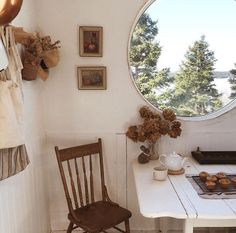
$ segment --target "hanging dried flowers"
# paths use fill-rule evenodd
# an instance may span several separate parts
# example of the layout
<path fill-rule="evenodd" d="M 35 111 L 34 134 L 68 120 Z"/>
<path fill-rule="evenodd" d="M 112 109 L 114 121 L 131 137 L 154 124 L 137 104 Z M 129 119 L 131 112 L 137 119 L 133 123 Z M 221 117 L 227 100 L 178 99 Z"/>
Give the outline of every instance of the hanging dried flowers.
<path fill-rule="evenodd" d="M 181 123 L 176 120 L 176 116 L 173 110 L 168 108 L 163 110 L 162 115 L 152 112 L 148 106 L 142 106 L 139 111 L 140 115 L 143 120 L 142 124 L 138 125 L 134 125 L 129 127 L 127 133 L 126 131 L 126 136 L 130 138 L 133 142 L 143 142 L 147 141 L 151 145 L 149 149 L 145 148 L 144 146 L 141 146 L 142 153 L 140 155 L 141 159 L 139 158 L 139 162 L 144 163 L 148 161 L 144 155 L 148 156 L 154 153 L 155 148 L 155 143 L 159 140 L 162 135 L 168 135 L 172 138 L 176 138 L 181 135 Z M 148 149 L 148 153 L 147 152 Z"/>
<path fill-rule="evenodd" d="M 57 42 L 52 43 L 50 36 L 40 37 L 39 35 L 31 36 L 31 34 L 28 35 L 27 40 L 25 34 L 28 34 L 25 32 L 21 32 L 21 38 L 18 33 L 18 38 L 19 42 L 23 44 L 25 49 L 24 54 L 22 77 L 25 80 L 31 81 L 36 79 L 38 75 L 42 80 L 46 80 L 48 77 L 49 68 L 51 68 L 57 65 L 59 61 L 59 55 L 60 41 L 55 41 Z"/>

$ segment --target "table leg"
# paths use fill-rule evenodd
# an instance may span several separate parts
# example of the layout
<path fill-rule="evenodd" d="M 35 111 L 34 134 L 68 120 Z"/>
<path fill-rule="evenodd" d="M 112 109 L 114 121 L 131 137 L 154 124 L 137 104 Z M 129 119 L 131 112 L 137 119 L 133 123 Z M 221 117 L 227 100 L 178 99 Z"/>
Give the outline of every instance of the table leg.
<path fill-rule="evenodd" d="M 186 219 L 184 222 L 184 233 L 193 233 L 193 221 L 189 219 Z"/>

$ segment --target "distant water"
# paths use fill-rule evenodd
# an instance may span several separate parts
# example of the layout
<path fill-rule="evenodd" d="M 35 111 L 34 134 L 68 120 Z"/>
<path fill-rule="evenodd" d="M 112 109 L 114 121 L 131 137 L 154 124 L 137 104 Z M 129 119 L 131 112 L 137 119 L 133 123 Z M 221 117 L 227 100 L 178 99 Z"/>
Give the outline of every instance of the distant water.
<path fill-rule="evenodd" d="M 229 104 L 228 103 L 232 100 L 230 99 L 229 98 L 229 97 L 231 93 L 230 82 L 229 84 L 228 78 L 216 78 L 215 77 L 214 82 L 219 93 L 222 93 L 222 95 L 221 99 L 223 103 L 223 105 Z"/>

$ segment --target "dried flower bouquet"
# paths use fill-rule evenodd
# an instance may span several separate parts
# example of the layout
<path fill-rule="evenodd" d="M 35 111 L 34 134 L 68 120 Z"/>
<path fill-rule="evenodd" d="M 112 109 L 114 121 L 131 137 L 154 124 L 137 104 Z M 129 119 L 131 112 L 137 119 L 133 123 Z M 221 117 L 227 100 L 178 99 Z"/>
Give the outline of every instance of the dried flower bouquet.
<path fill-rule="evenodd" d="M 181 123 L 176 120 L 176 116 L 173 110 L 169 109 L 164 109 L 161 115 L 152 111 L 151 111 L 149 107 L 143 105 L 139 111 L 141 117 L 143 121 L 141 125 L 134 125 L 129 127 L 126 133 L 127 137 L 128 137 L 135 142 L 143 142 L 147 141 L 152 146 L 148 149 L 143 146 L 140 149 L 144 152 L 140 154 L 139 158 L 139 162 L 148 162 L 147 155 L 149 155 L 149 159 L 156 159 L 159 157 L 154 155 L 153 154 L 155 150 L 155 145 L 162 135 L 168 135 L 172 138 L 176 138 L 181 135 Z"/>

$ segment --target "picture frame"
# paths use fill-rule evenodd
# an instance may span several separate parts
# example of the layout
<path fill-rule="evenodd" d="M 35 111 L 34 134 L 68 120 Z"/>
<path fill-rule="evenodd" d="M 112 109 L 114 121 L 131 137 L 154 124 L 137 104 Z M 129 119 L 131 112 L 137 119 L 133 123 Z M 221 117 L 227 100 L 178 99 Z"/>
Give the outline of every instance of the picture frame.
<path fill-rule="evenodd" d="M 98 26 L 80 26 L 79 29 L 79 55 L 82 57 L 102 57 L 103 53 L 103 28 Z"/>
<path fill-rule="evenodd" d="M 85 66 L 81 67 L 79 66 L 77 67 L 78 85 L 78 89 L 81 90 L 106 90 L 107 86 L 106 67 L 104 66 Z"/>

